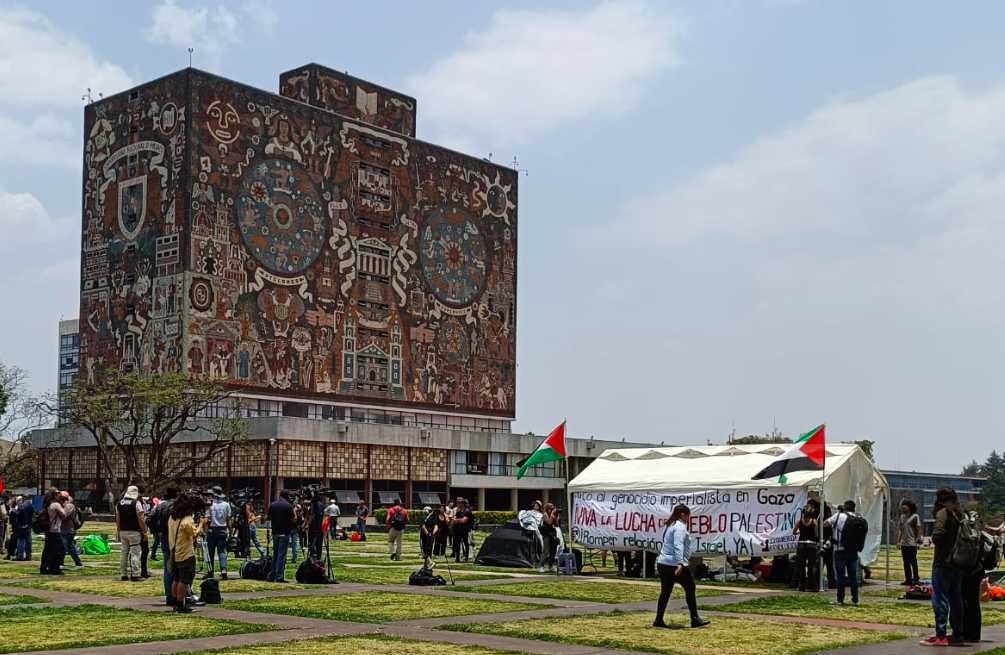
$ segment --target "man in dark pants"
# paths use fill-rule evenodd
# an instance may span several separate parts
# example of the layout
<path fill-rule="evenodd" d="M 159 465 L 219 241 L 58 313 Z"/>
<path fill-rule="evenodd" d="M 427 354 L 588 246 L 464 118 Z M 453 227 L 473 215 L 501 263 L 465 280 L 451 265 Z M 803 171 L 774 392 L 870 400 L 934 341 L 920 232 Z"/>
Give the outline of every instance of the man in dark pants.
<path fill-rule="evenodd" d="M 286 583 L 285 574 L 285 568 L 290 535 L 295 528 L 293 507 L 290 502 L 290 492 L 284 489 L 280 491 L 280 497 L 269 506 L 266 515 L 266 521 L 271 521 L 272 532 L 274 545 L 273 554 L 273 568 L 268 577 L 269 582 Z"/>
<path fill-rule="evenodd" d="M 981 639 L 982 619 L 980 597 L 980 585 L 986 574 L 983 569 L 978 569 L 964 573 L 961 588 L 964 611 L 963 616 L 963 640 L 968 643 L 979 643 Z"/>
<path fill-rule="evenodd" d="M 822 528 L 822 536 L 823 542 L 833 541 L 834 536 L 833 527 L 825 524 L 825 521 L 831 517 L 833 513 L 829 506 L 824 506 L 821 519 L 821 505 L 818 492 L 811 491 L 808 503 L 816 509 L 815 517 Z M 833 549 L 825 551 L 821 558 L 824 567 L 825 577 L 829 589 L 835 589 L 837 585 L 833 564 Z"/>
<path fill-rule="evenodd" d="M 307 529 L 308 539 L 307 544 L 307 548 L 309 555 L 319 560 L 321 559 L 323 536 L 324 505 L 320 497 L 316 497 L 311 500 Z"/>

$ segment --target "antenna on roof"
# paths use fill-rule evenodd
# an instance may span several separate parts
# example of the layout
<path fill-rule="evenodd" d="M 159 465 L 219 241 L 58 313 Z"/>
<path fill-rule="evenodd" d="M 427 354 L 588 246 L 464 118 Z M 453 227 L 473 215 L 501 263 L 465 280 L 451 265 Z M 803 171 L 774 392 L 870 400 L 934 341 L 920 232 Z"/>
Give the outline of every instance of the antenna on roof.
<path fill-rule="evenodd" d="M 88 87 L 85 94 L 81 96 L 81 100 L 89 104 L 93 102 L 91 87 Z"/>
<path fill-rule="evenodd" d="M 192 66 L 192 59 L 194 48 L 189 46 L 188 50 L 189 56 L 189 68 L 193 67 Z"/>
<path fill-rule="evenodd" d="M 493 152 L 489 152 L 487 157 L 483 158 L 483 161 L 490 162 L 492 161 Z"/>
<path fill-rule="evenodd" d="M 526 169 L 520 168 L 520 164 L 515 156 L 511 164 L 511 168 L 517 171 L 518 173 L 521 172 L 525 174 L 525 176 L 529 176 L 529 171 Z"/>

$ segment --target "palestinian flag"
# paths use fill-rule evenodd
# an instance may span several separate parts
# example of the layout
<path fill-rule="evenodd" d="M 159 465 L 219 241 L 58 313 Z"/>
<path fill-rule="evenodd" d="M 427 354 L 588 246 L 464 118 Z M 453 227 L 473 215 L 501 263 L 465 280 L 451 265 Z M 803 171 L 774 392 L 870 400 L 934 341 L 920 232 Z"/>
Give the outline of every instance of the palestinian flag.
<path fill-rule="evenodd" d="M 774 460 L 764 469 L 751 478 L 757 480 L 779 477 L 779 483 L 784 484 L 787 480 L 785 474 L 800 471 L 823 471 L 825 463 L 825 423 L 804 434 L 785 452 Z"/>
<path fill-rule="evenodd" d="M 517 474 L 517 479 L 522 478 L 530 467 L 545 463 L 564 459 L 566 455 L 565 440 L 565 421 L 547 437 L 531 455 L 520 462 L 520 468 Z"/>

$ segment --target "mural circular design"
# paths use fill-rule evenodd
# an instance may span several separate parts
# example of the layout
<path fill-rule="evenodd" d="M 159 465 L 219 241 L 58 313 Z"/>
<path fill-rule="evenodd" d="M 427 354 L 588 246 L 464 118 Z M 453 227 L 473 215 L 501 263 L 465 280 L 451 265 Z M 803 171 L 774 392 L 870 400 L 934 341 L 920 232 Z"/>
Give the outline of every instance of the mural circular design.
<path fill-rule="evenodd" d="M 237 217 L 242 237 L 250 252 L 261 265 L 277 274 L 297 274 L 313 263 L 323 248 L 325 233 L 324 211 L 315 189 L 304 170 L 295 164 L 284 160 L 270 159 L 250 168 L 243 179 L 237 206 Z"/>
<path fill-rule="evenodd" d="M 486 246 L 478 225 L 462 210 L 454 207 L 443 207 L 432 212 L 427 219 L 422 232 L 420 247 L 420 257 L 424 277 L 439 300 L 455 307 L 467 306 L 475 300 L 484 288 L 486 281 Z"/>
<path fill-rule="evenodd" d="M 458 363 L 465 361 L 468 357 L 469 351 L 467 335 L 463 329 L 457 321 L 448 321 L 442 325 L 438 335 L 439 352 L 451 362 Z"/>
<path fill-rule="evenodd" d="M 493 185 L 488 190 L 486 197 L 486 202 L 491 213 L 498 216 L 503 214 L 507 207 L 508 203 L 507 195 L 504 189 L 498 185 Z"/>
<path fill-rule="evenodd" d="M 190 298 L 193 308 L 199 311 L 207 311 L 212 307 L 214 300 L 214 294 L 211 282 L 205 279 L 197 278 L 192 283 L 190 290 Z"/>

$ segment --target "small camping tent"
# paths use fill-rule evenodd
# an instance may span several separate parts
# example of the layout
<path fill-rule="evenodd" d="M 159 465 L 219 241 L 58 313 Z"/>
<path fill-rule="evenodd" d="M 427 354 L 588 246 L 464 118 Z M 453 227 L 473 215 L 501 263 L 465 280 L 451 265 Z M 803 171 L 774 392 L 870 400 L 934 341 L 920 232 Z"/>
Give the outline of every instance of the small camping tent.
<path fill-rule="evenodd" d="M 518 520 L 513 519 L 497 527 L 484 541 L 475 559 L 475 565 L 522 568 L 532 568 L 536 567 L 540 557 L 540 549 L 539 540 L 533 532 L 522 528 Z"/>
<path fill-rule="evenodd" d="M 658 550 L 663 538 L 660 521 L 668 516 L 673 505 L 683 503 L 691 507 L 695 554 L 712 557 L 725 555 L 758 556 L 795 550 L 795 538 L 791 535 L 793 523 L 809 491 L 820 491 L 823 477 L 823 498 L 830 505 L 854 499 L 858 510 L 869 522 L 869 534 L 860 560 L 866 565 L 876 561 L 885 524 L 882 506 L 890 488 L 881 472 L 856 444 L 827 444 L 825 472 L 791 472 L 785 481 L 750 479 L 788 448 L 788 444 L 739 445 L 608 449 L 569 483 L 573 509 L 573 540 L 595 549 L 629 549 Z"/>

